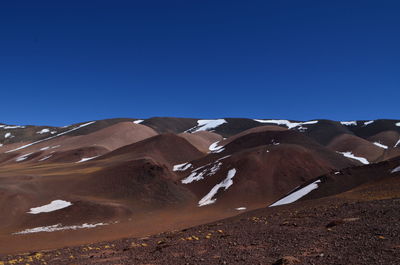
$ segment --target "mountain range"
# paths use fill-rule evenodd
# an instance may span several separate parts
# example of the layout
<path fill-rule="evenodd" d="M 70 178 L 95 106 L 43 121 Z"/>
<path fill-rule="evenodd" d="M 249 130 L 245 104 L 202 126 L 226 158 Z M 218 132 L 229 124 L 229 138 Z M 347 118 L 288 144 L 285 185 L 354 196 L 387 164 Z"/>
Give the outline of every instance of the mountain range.
<path fill-rule="evenodd" d="M 392 204 L 400 195 L 400 120 L 379 119 L 375 120 L 337 121 L 318 119 L 308 121 L 232 118 L 207 119 L 155 117 L 147 119 L 124 118 L 90 121 L 61 127 L 28 125 L 24 126 L 0 124 L 0 250 L 0 254 L 31 253 L 20 261 L 27 263 L 27 257 L 35 251 L 115 241 L 117 245 L 126 248 L 124 238 L 149 238 L 157 246 L 163 246 L 153 239 L 173 231 L 184 231 L 222 222 L 224 229 L 231 229 L 231 234 L 240 232 L 231 225 L 245 218 L 245 227 L 267 215 L 281 224 L 303 210 L 304 216 L 314 213 L 320 217 L 334 213 L 333 207 L 328 213 L 325 207 L 336 205 L 343 221 L 346 211 L 335 204 L 339 200 L 375 209 L 376 205 L 362 205 L 366 201 L 377 203 L 388 199 Z M 66 259 L 51 264 L 71 264 L 66 252 L 61 251 Z M 397 236 L 391 244 L 398 254 L 400 243 Z M 159 264 L 181 264 L 172 257 Z M 92 264 L 84 256 L 73 264 Z M 8 262 L 17 256 L 0 256 L 0 262 Z M 321 264 L 339 264 L 340 260 L 332 258 Z M 220 260 L 205 260 L 203 264 L 222 264 Z M 279 261 L 280 255 L 272 253 L 268 256 Z M 228 260 L 229 264 L 246 263 L 239 260 Z M 126 264 L 119 260 L 103 264 Z M 291 257 L 303 261 L 308 258 Z M 93 264 L 102 264 L 98 258 Z M 185 234 L 182 241 L 191 236 Z"/>

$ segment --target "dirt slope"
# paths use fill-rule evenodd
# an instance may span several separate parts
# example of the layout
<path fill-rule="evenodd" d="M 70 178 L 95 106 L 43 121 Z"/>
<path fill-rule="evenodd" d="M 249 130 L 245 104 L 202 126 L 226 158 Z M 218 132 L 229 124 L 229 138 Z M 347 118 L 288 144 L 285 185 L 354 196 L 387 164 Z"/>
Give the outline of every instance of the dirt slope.
<path fill-rule="evenodd" d="M 72 247 L 8 256 L 0 256 L 0 260 L 4 262 L 39 264 L 45 262 L 53 264 L 221 264 L 322 264 L 326 265 L 341 264 L 398 264 L 400 260 L 400 226 L 398 222 L 400 210 L 398 202 L 400 195 L 400 181 L 397 176 L 385 178 L 373 185 L 362 185 L 357 189 L 330 197 L 299 202 L 285 206 L 260 209 L 227 219 L 186 229 L 162 233 L 148 237 L 124 239 Z M 383 191 L 386 195 L 382 198 Z"/>

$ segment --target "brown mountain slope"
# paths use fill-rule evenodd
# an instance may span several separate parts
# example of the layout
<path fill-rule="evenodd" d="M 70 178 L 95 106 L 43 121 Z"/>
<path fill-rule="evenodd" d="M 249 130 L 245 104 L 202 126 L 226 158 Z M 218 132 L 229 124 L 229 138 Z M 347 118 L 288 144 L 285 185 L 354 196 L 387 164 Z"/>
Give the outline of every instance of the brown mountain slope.
<path fill-rule="evenodd" d="M 263 208 L 226 219 L 186 229 L 165 232 L 148 237 L 127 238 L 118 240 L 57 249 L 6 256 L 0 256 L 0 260 L 6 264 L 12 262 L 39 264 L 45 262 L 49 264 L 196 264 L 322 264 L 326 265 L 347 264 L 382 264 L 397 265 L 400 258 L 398 249 L 400 244 L 400 226 L 398 222 L 400 211 L 398 201 L 400 197 L 400 179 L 396 176 L 388 176 L 370 185 L 366 184 L 337 195 L 313 200 L 302 201 L 279 207 Z M 101 232 L 99 227 L 97 233 Z"/>
<path fill-rule="evenodd" d="M 385 149 L 379 147 L 368 141 L 356 136 L 348 134 L 342 134 L 331 141 L 327 147 L 333 151 L 344 152 L 350 152 L 356 156 L 366 158 L 369 162 L 379 161 L 381 156 L 384 154 Z"/>
<path fill-rule="evenodd" d="M 231 142 L 232 142 L 237 139 L 246 135 L 254 133 L 257 133 L 269 131 L 283 131 L 288 130 L 284 128 L 279 126 L 268 125 L 266 126 L 261 126 L 252 128 L 244 131 L 228 138 L 218 143 L 219 146 L 224 146 Z"/>
<path fill-rule="evenodd" d="M 185 139 L 199 150 L 205 153 L 209 153 L 209 147 L 212 143 L 223 140 L 222 136 L 219 135 L 215 133 L 206 131 L 199 131 L 201 132 L 191 133 L 182 133 L 178 135 L 182 137 Z"/>
<path fill-rule="evenodd" d="M 205 206 L 217 204 L 232 208 L 244 206 L 251 207 L 262 204 L 267 205 L 306 181 L 336 169 L 348 167 L 357 164 L 343 156 L 331 151 L 298 132 L 294 131 L 262 131 L 262 132 L 246 134 L 234 140 L 218 152 L 210 154 L 183 166 L 181 170 L 174 171 L 181 177 L 182 185 L 186 186 L 198 196 L 198 205 Z"/>
<path fill-rule="evenodd" d="M 201 157 L 205 155 L 183 138 L 171 133 L 167 133 L 152 137 L 136 143 L 119 148 L 97 159 L 105 160 L 105 159 L 111 162 L 117 162 L 135 160 L 135 159 L 150 158 L 154 161 L 160 164 L 164 164 L 170 167 L 175 164 L 181 163 L 188 160 L 186 159 L 193 160 Z"/>
<path fill-rule="evenodd" d="M 377 142 L 385 145 L 389 147 L 394 147 L 399 140 L 400 138 L 400 133 L 396 131 L 384 131 L 372 136 L 371 136 L 366 139 L 370 141 L 371 142 Z"/>
<path fill-rule="evenodd" d="M 20 150 L 5 149 L 10 154 L 18 154 L 19 157 L 28 154 L 32 154 L 22 161 L 24 162 L 31 161 L 35 153 L 40 153 L 35 161 L 43 159 L 46 157 L 46 159 L 53 157 L 55 153 L 67 151 L 74 152 L 72 150 L 91 147 L 103 150 L 111 151 L 123 146 L 137 142 L 149 138 L 158 134 L 152 129 L 148 127 L 130 122 L 121 122 L 85 135 L 72 136 L 69 134 L 62 135 L 58 137 L 54 136 L 50 139 L 32 144 L 22 148 L 24 144 L 19 145 Z M 105 154 L 106 151 L 96 152 L 96 155 Z M 10 160 L 10 162 L 19 162 Z M 15 145 L 12 149 L 16 149 Z"/>

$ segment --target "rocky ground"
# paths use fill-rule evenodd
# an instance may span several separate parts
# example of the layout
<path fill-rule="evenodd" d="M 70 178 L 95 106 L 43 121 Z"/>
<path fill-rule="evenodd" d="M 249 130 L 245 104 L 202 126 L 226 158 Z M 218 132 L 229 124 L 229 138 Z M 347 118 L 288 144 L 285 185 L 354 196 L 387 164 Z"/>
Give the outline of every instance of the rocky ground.
<path fill-rule="evenodd" d="M 0 257 L 0 264 L 148 264 L 325 264 L 400 264 L 400 198 L 369 201 L 358 201 L 336 198 L 326 198 L 318 200 L 301 202 L 285 206 L 256 210 L 228 219 L 179 231 L 163 233 L 145 238 L 132 238 L 89 245 Z"/>

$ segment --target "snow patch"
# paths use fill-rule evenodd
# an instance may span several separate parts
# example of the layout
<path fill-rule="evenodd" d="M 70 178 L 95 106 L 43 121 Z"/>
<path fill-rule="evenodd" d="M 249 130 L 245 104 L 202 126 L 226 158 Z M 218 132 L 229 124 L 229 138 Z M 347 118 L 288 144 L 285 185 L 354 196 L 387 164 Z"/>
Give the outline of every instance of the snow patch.
<path fill-rule="evenodd" d="M 239 207 L 234 209 L 237 209 L 235 210 L 242 211 L 248 209 L 245 207 Z"/>
<path fill-rule="evenodd" d="M 272 146 L 273 145 L 279 145 L 280 143 L 275 141 L 273 138 L 271 141 Z"/>
<path fill-rule="evenodd" d="M 186 163 L 174 165 L 173 167 L 173 171 L 185 171 L 193 165 L 187 162 Z"/>
<path fill-rule="evenodd" d="M 184 184 L 188 184 L 194 181 L 198 181 L 205 178 L 203 177 L 206 176 L 211 176 L 215 174 L 219 169 L 222 165 L 223 164 L 219 162 L 217 163 L 213 163 L 211 168 L 207 168 L 204 170 L 200 172 L 196 172 L 200 169 L 205 167 L 204 166 L 197 169 L 193 171 L 192 172 L 190 175 L 181 181 Z"/>
<path fill-rule="evenodd" d="M 400 166 L 399 166 L 395 168 L 390 172 L 393 173 L 400 172 Z"/>
<path fill-rule="evenodd" d="M 353 152 L 336 152 L 339 153 L 346 157 L 357 160 L 364 164 L 369 164 L 369 162 L 366 158 L 360 157 L 355 156 L 355 155 L 351 153 Z"/>
<path fill-rule="evenodd" d="M 72 203 L 67 201 L 61 200 L 55 200 L 50 203 L 51 204 L 44 205 L 39 207 L 31 208 L 29 212 L 26 212 L 30 214 L 35 214 L 51 212 L 62 209 L 68 207 L 72 205 Z"/>
<path fill-rule="evenodd" d="M 375 122 L 376 121 L 372 120 L 370 121 L 364 122 L 364 126 L 370 125 L 371 124 Z"/>
<path fill-rule="evenodd" d="M 137 120 L 133 121 L 133 123 L 138 124 L 142 123 L 144 120 Z"/>
<path fill-rule="evenodd" d="M 14 125 L 16 126 L 10 125 L 0 125 L 0 128 L 7 129 L 13 129 L 22 128 L 26 128 L 26 126 L 18 126 Z"/>
<path fill-rule="evenodd" d="M 292 193 L 285 197 L 270 205 L 269 207 L 271 207 L 288 204 L 292 203 L 298 200 L 303 197 L 309 193 L 313 190 L 318 188 L 318 184 L 316 184 L 321 182 L 321 180 L 318 180 Z"/>
<path fill-rule="evenodd" d="M 205 176 L 211 176 L 215 174 L 218 171 L 222 165 L 220 161 L 229 157 L 230 157 L 230 155 L 220 158 L 212 163 L 207 164 L 193 170 L 189 176 L 180 181 L 184 184 L 188 184 L 193 182 L 194 181 L 198 181 L 205 178 L 203 177 Z M 201 169 L 205 169 L 201 171 L 200 172 Z"/>
<path fill-rule="evenodd" d="M 75 162 L 77 163 L 80 163 L 88 161 L 96 158 L 100 156 L 92 156 L 94 157 L 83 158 L 79 161 Z"/>
<path fill-rule="evenodd" d="M 397 143 L 396 143 L 394 147 L 396 147 L 400 146 L 400 138 Z"/>
<path fill-rule="evenodd" d="M 254 119 L 254 121 L 261 123 L 270 123 L 278 125 L 284 125 L 290 129 L 300 126 L 305 125 L 315 124 L 319 122 L 317 121 L 297 122 L 292 122 L 288 120 L 266 120 Z M 305 126 L 304 128 L 303 126 L 301 130 L 305 130 Z"/>
<path fill-rule="evenodd" d="M 211 204 L 215 203 L 216 199 L 214 199 L 212 198 L 216 195 L 220 188 L 224 188 L 224 190 L 227 190 L 233 183 L 233 177 L 234 177 L 236 173 L 236 169 L 232 169 L 228 171 L 226 179 L 214 186 L 209 193 L 205 196 L 198 202 L 199 206 L 200 207 Z"/>
<path fill-rule="evenodd" d="M 348 126 L 357 126 L 357 121 L 341 121 L 340 123 L 343 125 Z"/>
<path fill-rule="evenodd" d="M 219 170 L 222 165 L 222 163 L 220 162 L 215 164 L 209 169 L 209 172 L 208 176 L 215 175 L 218 170 Z"/>
<path fill-rule="evenodd" d="M 48 159 L 53 156 L 51 155 L 47 155 L 49 156 L 46 156 L 38 160 L 39 161 L 43 161 Z"/>
<path fill-rule="evenodd" d="M 382 144 L 378 142 L 374 142 L 373 144 L 379 147 L 384 149 L 388 149 L 388 146 Z"/>
<path fill-rule="evenodd" d="M 61 133 L 55 135 L 41 140 L 36 141 L 26 145 L 21 146 L 17 148 L 8 151 L 5 153 L 8 153 L 23 149 L 39 143 L 50 140 L 55 138 L 66 134 L 79 129 L 87 126 L 92 124 L 96 122 L 97 121 L 93 121 L 91 122 L 87 122 L 89 123 L 82 124 L 74 128 Z"/>
<path fill-rule="evenodd" d="M 400 127 L 400 122 L 399 122 L 395 124 L 396 126 Z"/>
<path fill-rule="evenodd" d="M 5 139 L 12 137 L 12 134 L 8 132 L 8 134 L 7 132 L 4 136 Z"/>
<path fill-rule="evenodd" d="M 35 132 L 38 134 L 43 134 L 51 132 L 50 131 L 50 129 L 46 128 L 42 129 L 41 131 Z"/>
<path fill-rule="evenodd" d="M 15 160 L 16 162 L 20 162 L 25 160 L 32 154 L 34 153 L 27 153 L 29 154 L 25 154 L 16 158 Z"/>
<path fill-rule="evenodd" d="M 208 131 L 212 130 L 225 123 L 227 123 L 228 122 L 224 119 L 216 119 L 212 120 L 199 120 L 197 121 L 198 125 L 184 132 L 194 133 L 195 132 L 204 131 Z"/>
<path fill-rule="evenodd" d="M 13 233 L 14 235 L 25 234 L 35 233 L 42 232 L 53 232 L 65 230 L 70 230 L 85 229 L 94 228 L 98 226 L 102 226 L 109 225 L 106 223 L 101 223 L 91 224 L 85 223 L 81 225 L 66 226 L 62 226 L 62 224 L 58 224 L 50 226 L 46 226 L 38 227 L 30 229 L 27 229 L 20 232 Z"/>
<path fill-rule="evenodd" d="M 213 153 L 219 153 L 225 150 L 224 147 L 225 146 L 218 146 L 218 143 L 221 141 L 217 141 L 217 142 L 212 143 L 209 147 L 210 152 Z"/>
<path fill-rule="evenodd" d="M 300 126 L 295 128 L 300 132 L 304 132 L 309 128 L 306 127 Z"/>

